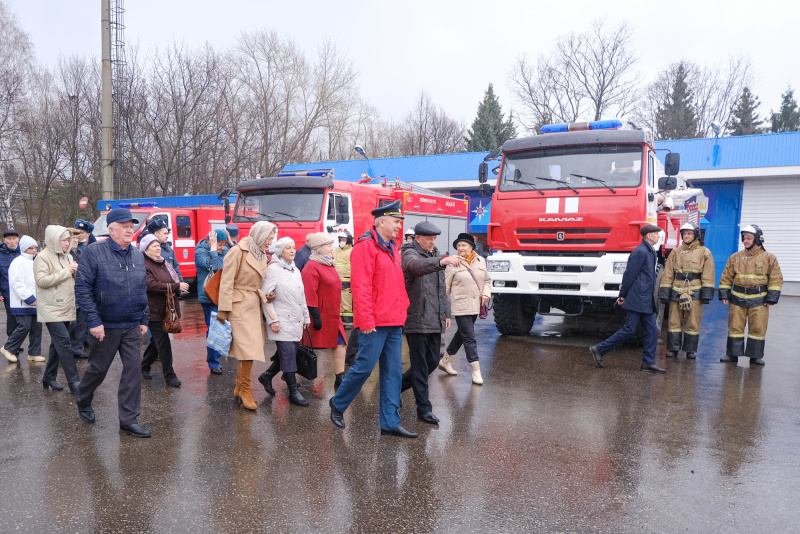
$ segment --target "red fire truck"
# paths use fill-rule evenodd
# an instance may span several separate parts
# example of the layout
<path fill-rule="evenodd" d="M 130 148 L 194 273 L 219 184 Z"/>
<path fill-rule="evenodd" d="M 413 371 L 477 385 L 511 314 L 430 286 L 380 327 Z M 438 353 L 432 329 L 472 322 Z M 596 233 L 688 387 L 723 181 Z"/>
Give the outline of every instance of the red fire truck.
<path fill-rule="evenodd" d="M 653 135 L 615 120 L 542 126 L 542 135 L 506 141 L 502 148 L 488 155 L 487 160 L 502 156 L 492 207 L 488 236 L 489 245 L 496 252 L 488 258 L 487 265 L 493 281 L 495 324 L 502 335 L 527 335 L 537 314 L 576 316 L 587 313 L 612 313 L 629 253 L 641 242 L 640 228 L 649 223 L 656 224 L 666 231 L 666 238 L 658 245 L 662 264 L 668 252 L 680 244 L 678 227 L 687 220 L 697 221 L 696 203 L 683 203 L 703 191 L 689 188 L 678 176 L 680 155 L 671 153 L 666 156 L 666 170 L 656 158 Z M 485 161 L 478 169 L 482 192 L 487 193 L 487 165 Z"/>
<path fill-rule="evenodd" d="M 466 200 L 453 198 L 397 180 L 384 180 L 378 184 L 364 184 L 335 180 L 333 169 L 282 172 L 277 177 L 259 178 L 240 182 L 236 187 L 238 194 L 235 207 L 229 217 L 245 236 L 254 222 L 261 220 L 272 221 L 278 225 L 278 237 L 290 235 L 299 246 L 303 246 L 307 233 L 325 231 L 335 236 L 340 229 L 346 229 L 356 239 L 374 224 L 370 211 L 381 206 L 401 199 L 405 228 L 412 228 L 419 222 L 427 220 L 436 225 L 442 232 L 437 244 L 442 254 L 454 253 L 451 243 L 459 233 L 467 231 L 468 204 Z"/>

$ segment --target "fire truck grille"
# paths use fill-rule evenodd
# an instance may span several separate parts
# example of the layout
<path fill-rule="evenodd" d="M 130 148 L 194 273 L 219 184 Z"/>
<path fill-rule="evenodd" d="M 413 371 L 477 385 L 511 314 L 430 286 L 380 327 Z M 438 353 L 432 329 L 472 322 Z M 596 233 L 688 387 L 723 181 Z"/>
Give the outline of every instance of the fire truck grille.
<path fill-rule="evenodd" d="M 551 239 L 519 239 L 520 243 L 525 244 L 546 244 L 550 245 L 565 244 L 604 244 L 606 240 L 604 239 L 567 239 L 559 240 L 555 238 Z"/>
<path fill-rule="evenodd" d="M 566 284 L 544 283 L 539 283 L 539 290 L 548 290 L 571 291 L 580 291 L 580 284 Z"/>
<path fill-rule="evenodd" d="M 521 229 L 517 230 L 517 234 L 555 234 L 559 233 L 570 234 L 605 234 L 610 233 L 610 228 L 582 228 L 560 229 L 549 228 L 545 229 Z"/>
<path fill-rule="evenodd" d="M 594 272 L 597 267 L 593 266 L 567 265 L 525 265 L 524 268 L 526 271 L 539 272 L 572 273 Z"/>

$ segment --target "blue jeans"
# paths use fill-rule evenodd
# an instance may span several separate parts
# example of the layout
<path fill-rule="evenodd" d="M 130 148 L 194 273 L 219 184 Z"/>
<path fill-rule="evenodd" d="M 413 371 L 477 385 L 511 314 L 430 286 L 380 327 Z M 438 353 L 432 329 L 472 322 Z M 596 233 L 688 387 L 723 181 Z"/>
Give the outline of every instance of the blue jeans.
<path fill-rule="evenodd" d="M 402 326 L 395 327 L 378 327 L 375 332 L 364 334 L 360 330 L 358 335 L 359 351 L 353 366 L 349 370 L 332 400 L 333 404 L 342 413 L 348 408 L 371 374 L 378 361 L 380 365 L 380 425 L 382 429 L 390 429 L 402 426 L 399 414 L 402 373 Z"/>
<path fill-rule="evenodd" d="M 210 369 L 220 368 L 220 355 L 217 351 L 212 349 L 207 346 L 207 362 Z M 206 338 L 208 337 L 208 329 L 211 318 L 211 313 L 218 311 L 217 305 L 210 303 L 201 303 L 203 310 L 205 323 L 207 327 Z"/>
<path fill-rule="evenodd" d="M 642 363 L 648 365 L 653 365 L 655 361 L 655 355 L 658 338 L 658 331 L 654 313 L 641 313 L 626 310 L 626 315 L 623 327 L 610 337 L 596 346 L 600 354 L 604 355 L 623 343 L 634 334 L 639 323 L 642 323 L 644 342 L 644 349 Z"/>

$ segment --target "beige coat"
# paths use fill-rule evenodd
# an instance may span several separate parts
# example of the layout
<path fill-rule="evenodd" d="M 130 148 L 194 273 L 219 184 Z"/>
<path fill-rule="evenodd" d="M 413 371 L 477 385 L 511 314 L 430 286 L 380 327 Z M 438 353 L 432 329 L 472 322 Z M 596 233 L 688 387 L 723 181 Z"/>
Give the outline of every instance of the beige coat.
<path fill-rule="evenodd" d="M 42 323 L 53 322 L 67 322 L 76 320 L 76 308 L 74 287 L 75 283 L 74 277 L 67 267 L 74 261 L 68 251 L 63 253 L 58 238 L 69 229 L 62 226 L 52 225 L 46 228 L 45 239 L 46 248 L 37 255 L 33 263 L 34 277 L 36 282 L 37 314 L 37 320 Z"/>
<path fill-rule="evenodd" d="M 446 290 L 451 300 L 451 314 L 455 316 L 478 315 L 480 311 L 481 296 L 491 297 L 491 282 L 485 260 L 477 254 L 470 265 L 449 266 L 445 270 Z"/>
<path fill-rule="evenodd" d="M 261 289 L 267 270 L 267 256 L 258 263 L 249 252 L 247 242 L 242 241 L 227 252 L 223 261 L 223 271 L 221 277 L 219 295 L 219 311 L 229 311 L 228 319 L 232 326 L 232 341 L 229 356 L 242 360 L 253 360 L 264 361 L 265 328 L 261 307 L 265 299 Z M 239 268 L 243 258 L 245 263 Z"/>

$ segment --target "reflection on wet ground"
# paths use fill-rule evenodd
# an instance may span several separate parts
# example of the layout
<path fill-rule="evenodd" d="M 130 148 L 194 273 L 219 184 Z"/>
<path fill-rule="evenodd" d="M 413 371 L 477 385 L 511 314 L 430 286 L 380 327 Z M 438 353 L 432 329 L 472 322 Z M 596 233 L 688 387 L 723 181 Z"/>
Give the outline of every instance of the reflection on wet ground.
<path fill-rule="evenodd" d="M 167 388 L 156 364 L 151 381 L 144 381 L 142 423 L 154 432 L 151 439 L 139 440 L 118 434 L 116 386 L 121 366 L 117 361 L 95 397 L 96 425 L 82 424 L 70 393 L 41 390 L 42 363 L 0 364 L 0 480 L 5 491 L 0 506 L 3 530 L 86 532 L 557 532 L 797 532 L 800 516 L 795 500 L 800 493 L 800 466 L 794 446 L 800 439 L 800 366 L 793 329 L 800 315 L 800 299 L 784 298 L 772 312 L 765 368 L 751 368 L 743 358 L 737 366 L 717 362 L 725 347 L 726 308 L 716 301 L 706 308 L 698 360 L 665 360 L 661 345 L 657 362 L 669 371 L 663 377 L 638 372 L 640 350 L 631 345 L 606 356 L 606 369 L 594 369 L 586 348 L 598 340 L 595 327 L 553 317 L 538 318 L 530 337 L 499 337 L 491 321 L 479 321 L 477 329 L 485 386 L 473 386 L 463 352 L 456 357 L 457 378 L 436 371 L 431 377 L 431 399 L 441 424 L 434 428 L 416 421 L 412 392 L 404 393 L 403 425 L 421 433 L 417 441 L 379 436 L 377 371 L 345 416 L 347 428 L 341 432 L 330 423 L 327 400 L 332 394 L 333 375 L 329 352 L 320 353 L 320 377 L 312 383 L 301 380 L 301 391 L 311 402 L 309 409 L 288 405 L 284 383 L 276 379 L 277 397 L 271 398 L 253 381 L 259 408 L 255 414 L 238 409 L 232 399 L 236 363 L 223 359 L 224 375 L 210 377 L 205 362 L 203 312 L 195 300 L 184 300 L 184 332 L 173 338 L 181 389 Z"/>

